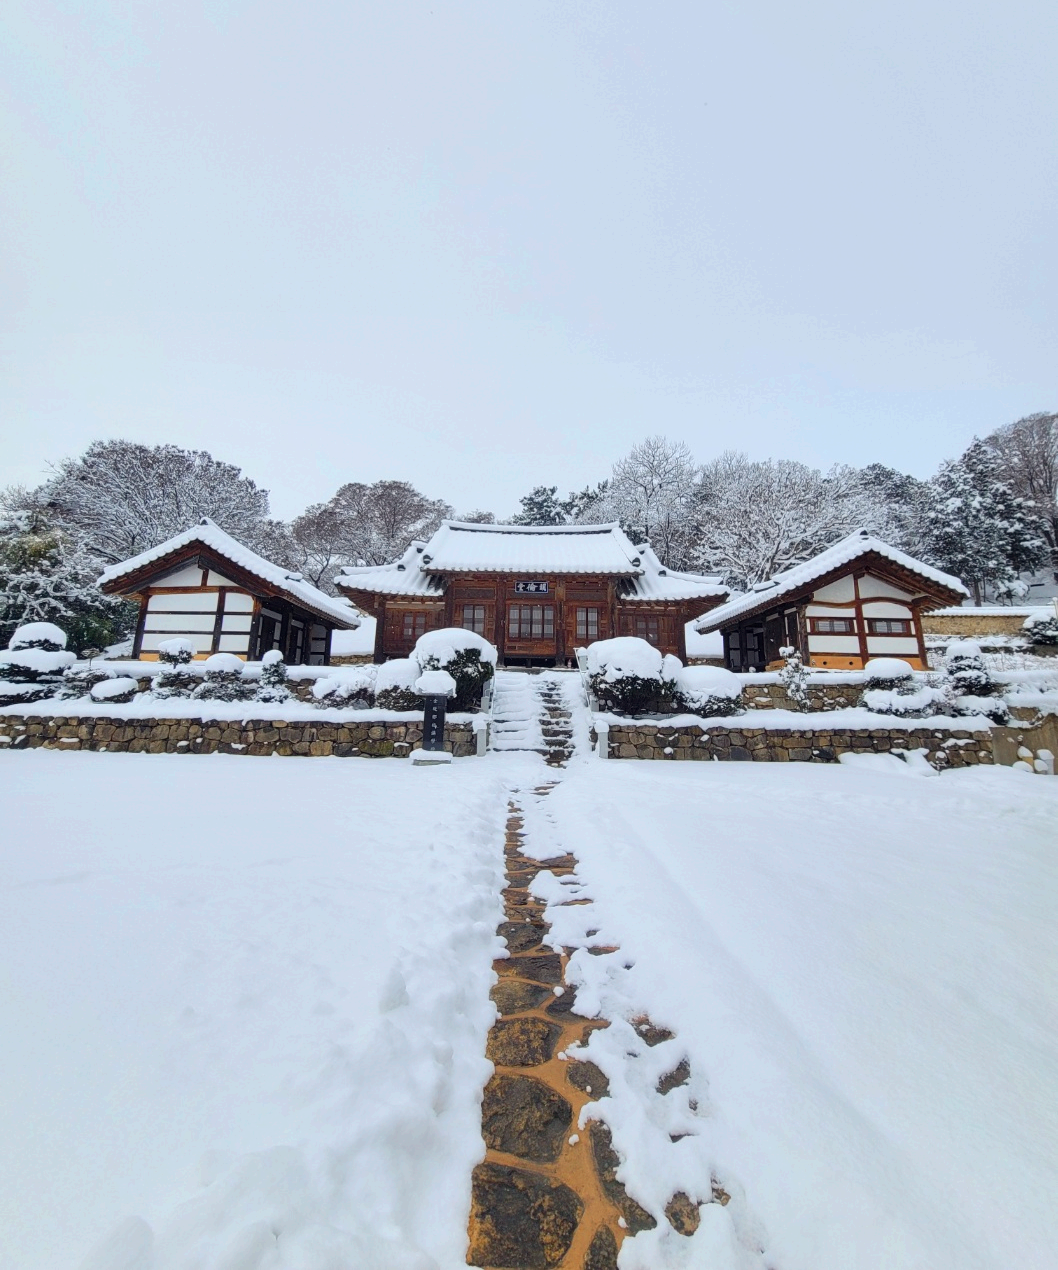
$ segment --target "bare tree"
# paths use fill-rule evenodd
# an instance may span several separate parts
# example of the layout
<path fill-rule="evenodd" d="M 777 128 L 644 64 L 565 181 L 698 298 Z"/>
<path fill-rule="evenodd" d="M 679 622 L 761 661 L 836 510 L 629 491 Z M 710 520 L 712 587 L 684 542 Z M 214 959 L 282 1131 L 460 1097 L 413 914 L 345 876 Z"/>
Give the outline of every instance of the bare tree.
<path fill-rule="evenodd" d="M 1034 504 L 1039 521 L 1039 529 L 1046 545 L 1051 570 L 1058 581 L 1058 413 L 1037 413 L 1000 428 L 985 438 L 984 443 L 996 457 L 1001 474 L 1019 497 Z"/>
<path fill-rule="evenodd" d="M 338 567 L 345 564 L 383 564 L 398 558 L 413 540 L 428 538 L 444 518 L 452 516 L 452 508 L 444 501 L 428 499 L 406 481 L 381 481 L 371 485 L 352 483 L 342 486 L 328 502 L 312 505 L 291 524 L 291 533 L 297 551 L 298 568 L 317 585 L 332 590 L 331 580 Z"/>
<path fill-rule="evenodd" d="M 614 465 L 610 480 L 580 496 L 570 495 L 570 512 L 580 521 L 597 523 L 616 519 L 636 543 L 648 541 L 665 565 L 678 568 L 688 566 L 691 555 L 691 511 L 699 472 L 687 445 L 654 435 L 633 447 L 629 454 Z"/>
<path fill-rule="evenodd" d="M 843 536 L 862 526 L 884 534 L 887 528 L 886 505 L 866 490 L 856 469 L 839 465 L 824 473 L 790 460 L 752 461 L 744 454 L 729 450 L 703 467 L 695 508 L 698 567 L 721 574 L 733 585 L 745 589 L 809 558 Z"/>
<path fill-rule="evenodd" d="M 269 495 L 232 464 L 217 461 L 204 451 L 188 451 L 169 445 L 150 447 L 123 440 L 93 442 L 82 456 L 59 463 L 52 478 L 32 495 L 46 508 L 51 522 L 77 542 L 79 548 L 105 564 L 124 560 L 167 540 L 207 516 L 240 541 L 254 549 L 262 539 L 274 541 L 275 522 L 269 521 Z"/>

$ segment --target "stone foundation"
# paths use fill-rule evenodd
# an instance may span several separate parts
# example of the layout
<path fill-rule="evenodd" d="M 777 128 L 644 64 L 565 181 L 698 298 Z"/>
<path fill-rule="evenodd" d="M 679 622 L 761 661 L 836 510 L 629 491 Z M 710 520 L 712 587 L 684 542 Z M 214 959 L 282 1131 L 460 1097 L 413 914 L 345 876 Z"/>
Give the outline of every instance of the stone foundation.
<path fill-rule="evenodd" d="M 224 753 L 254 755 L 369 757 L 406 757 L 422 740 L 421 722 L 351 721 L 340 723 L 264 720 L 202 720 L 163 717 L 126 719 L 78 716 L 1 715 L 0 720 L 0 748 L 41 748 L 140 753 Z M 445 749 L 457 757 L 476 755 L 476 738 L 471 724 L 445 724 Z"/>
<path fill-rule="evenodd" d="M 793 730 L 774 730 L 748 726 L 678 727 L 646 725 L 610 726 L 608 758 L 673 760 L 787 762 L 836 762 L 843 753 L 882 753 L 898 750 L 920 750 L 934 767 L 954 768 L 994 763 L 990 732 L 934 728 L 910 729 L 860 729 L 816 727 Z"/>
<path fill-rule="evenodd" d="M 846 708 L 856 706 L 866 685 L 862 683 L 842 684 L 822 684 L 809 681 L 807 685 L 808 697 L 808 712 L 814 713 Z M 760 684 L 748 683 L 743 690 L 743 700 L 747 709 L 778 709 L 798 711 L 800 707 L 788 695 L 784 686 L 780 683 Z"/>

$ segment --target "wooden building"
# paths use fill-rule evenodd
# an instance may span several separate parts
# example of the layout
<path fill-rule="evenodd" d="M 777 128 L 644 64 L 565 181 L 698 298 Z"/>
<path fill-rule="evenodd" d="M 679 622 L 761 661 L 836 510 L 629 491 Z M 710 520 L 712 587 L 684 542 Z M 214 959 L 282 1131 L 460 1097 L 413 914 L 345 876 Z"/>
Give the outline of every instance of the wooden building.
<path fill-rule="evenodd" d="M 332 631 L 356 629 L 360 616 L 345 600 L 329 596 L 294 573 L 250 551 L 207 518 L 185 532 L 129 560 L 109 567 L 98 581 L 104 593 L 135 599 L 141 605 L 132 656 L 145 660 L 157 660 L 160 642 L 180 636 L 194 642 L 197 660 L 218 652 L 230 652 L 250 660 L 259 660 L 264 653 L 277 648 L 289 664 L 328 665 Z"/>
<path fill-rule="evenodd" d="M 779 650 L 786 645 L 799 649 L 806 665 L 828 669 L 861 669 L 870 658 L 887 657 L 901 658 L 917 669 L 928 669 L 922 623 L 922 613 L 956 603 L 969 594 L 959 580 L 915 559 L 861 529 L 805 563 L 784 572 L 707 613 L 694 627 L 701 633 L 719 630 L 723 635 L 725 664 L 735 672 L 774 669 L 783 663 Z"/>
<path fill-rule="evenodd" d="M 497 646 L 501 664 L 560 665 L 571 663 L 576 647 L 618 635 L 638 635 L 665 652 L 686 658 L 684 627 L 688 621 L 722 601 L 730 594 L 718 579 L 665 569 L 648 545 L 635 546 L 616 524 L 538 527 L 444 522 L 428 542 L 414 542 L 400 560 L 386 566 L 346 568 L 334 581 L 356 605 L 377 618 L 375 661 L 408 656 L 420 634 L 435 628 L 455 626 L 473 630 Z"/>

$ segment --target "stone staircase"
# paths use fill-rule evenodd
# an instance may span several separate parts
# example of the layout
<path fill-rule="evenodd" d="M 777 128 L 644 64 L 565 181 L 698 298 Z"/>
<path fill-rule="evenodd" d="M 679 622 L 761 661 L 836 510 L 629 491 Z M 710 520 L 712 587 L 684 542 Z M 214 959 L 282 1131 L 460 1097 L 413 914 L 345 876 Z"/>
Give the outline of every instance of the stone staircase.
<path fill-rule="evenodd" d="M 495 751 L 528 751 L 541 754 L 550 766 L 564 766 L 573 751 L 571 716 L 565 702 L 559 677 L 545 671 L 501 670 L 496 673 L 493 694 L 491 738 L 490 748 Z"/>

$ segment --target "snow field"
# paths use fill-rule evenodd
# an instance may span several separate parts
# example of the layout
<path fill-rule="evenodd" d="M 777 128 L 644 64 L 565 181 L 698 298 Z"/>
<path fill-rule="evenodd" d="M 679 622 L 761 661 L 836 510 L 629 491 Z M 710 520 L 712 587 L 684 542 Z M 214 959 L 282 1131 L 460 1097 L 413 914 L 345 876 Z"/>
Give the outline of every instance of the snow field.
<path fill-rule="evenodd" d="M 1003 1270 L 1054 1265 L 1058 1233 L 1058 946 L 1053 916 L 1058 895 L 1058 783 L 996 767 L 927 776 L 886 756 L 863 756 L 847 766 L 585 763 L 548 798 L 549 836 L 579 857 L 578 879 L 593 906 L 547 909 L 554 939 L 576 946 L 589 914 L 597 943 L 621 946 L 611 957 L 575 954 L 569 973 L 582 976 L 577 1009 L 626 1019 L 641 1011 L 677 1035 L 650 1053 L 636 1054 L 635 1034 L 616 1025 L 593 1036 L 588 1051 L 612 1081 L 613 1103 L 607 1110 L 630 1192 L 651 1209 L 677 1182 L 702 1185 L 708 1167 L 733 1196 L 727 1210 L 710 1204 L 694 1238 L 662 1240 L 661 1227 L 625 1242 L 621 1267 L 754 1266 L 753 1240 L 766 1250 L 764 1264 L 787 1270 Z M 664 1152 L 662 1138 L 690 1108 L 650 1096 L 656 1053 L 690 1057 L 695 1136 Z"/>
<path fill-rule="evenodd" d="M 0 775 L 5 824 L 0 931 L 5 1042 L 0 1059 L 0 1265 L 6 1270 L 326 1270 L 425 1270 L 463 1265 L 471 1167 L 482 1156 L 479 1098 L 492 1066 L 484 1059 L 500 904 L 502 835 L 507 795 L 495 769 L 481 762 L 414 772 L 404 766 L 324 760 L 296 764 L 35 751 L 5 756 Z"/>

